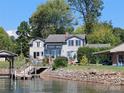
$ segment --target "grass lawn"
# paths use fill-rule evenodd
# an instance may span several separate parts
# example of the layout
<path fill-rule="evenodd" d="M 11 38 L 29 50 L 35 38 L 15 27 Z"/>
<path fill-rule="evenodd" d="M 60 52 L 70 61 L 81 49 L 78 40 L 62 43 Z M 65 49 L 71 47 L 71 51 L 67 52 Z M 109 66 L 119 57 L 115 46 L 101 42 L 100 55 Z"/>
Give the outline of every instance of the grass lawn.
<path fill-rule="evenodd" d="M 82 71 L 89 71 L 87 70 L 93 71 L 94 70 L 102 72 L 124 72 L 124 67 L 112 66 L 98 65 L 87 65 L 83 66 L 75 65 L 68 65 L 68 67 L 63 68 L 66 70 Z"/>

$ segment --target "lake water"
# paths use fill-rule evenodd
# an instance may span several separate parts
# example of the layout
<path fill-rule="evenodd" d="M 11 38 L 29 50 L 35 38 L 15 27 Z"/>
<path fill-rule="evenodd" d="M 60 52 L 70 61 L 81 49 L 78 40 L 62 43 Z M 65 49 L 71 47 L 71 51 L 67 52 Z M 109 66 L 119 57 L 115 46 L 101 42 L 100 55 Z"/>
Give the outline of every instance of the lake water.
<path fill-rule="evenodd" d="M 0 79 L 0 93 L 124 93 L 124 87 L 122 86 L 114 86 L 98 84 L 84 83 L 74 81 L 62 80 L 49 79 L 45 80 L 41 79 L 29 80 L 22 81 L 24 80 L 18 80 L 14 82 L 8 79 Z"/>

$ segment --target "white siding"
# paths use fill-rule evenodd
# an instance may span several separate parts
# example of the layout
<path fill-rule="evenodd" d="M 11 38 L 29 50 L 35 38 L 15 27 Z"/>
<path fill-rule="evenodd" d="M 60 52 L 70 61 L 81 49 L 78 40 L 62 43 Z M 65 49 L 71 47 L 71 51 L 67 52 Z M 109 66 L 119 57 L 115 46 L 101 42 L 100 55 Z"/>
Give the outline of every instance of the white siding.
<path fill-rule="evenodd" d="M 39 59 L 43 59 L 44 57 L 44 42 L 42 40 L 36 39 L 38 40 L 33 41 L 32 46 L 30 46 L 30 53 L 29 51 L 30 57 L 34 58 L 34 52 L 39 52 L 39 56 L 38 57 Z M 38 48 L 37 43 L 38 42 L 40 42 L 40 46 Z M 42 54 L 43 51 L 43 56 Z"/>
<path fill-rule="evenodd" d="M 69 57 L 68 56 L 68 52 L 71 51 L 72 51 L 77 54 L 78 48 L 83 46 L 87 43 L 84 42 L 86 41 L 75 37 L 73 37 L 71 38 L 66 41 L 66 45 L 63 45 L 62 47 L 61 56 Z M 69 46 L 68 44 L 69 40 L 73 40 L 74 44 L 73 46 Z M 76 40 L 80 40 L 81 41 L 81 45 L 80 46 L 76 46 Z M 78 59 L 74 60 L 77 61 L 77 60 Z"/>
<path fill-rule="evenodd" d="M 85 44 L 85 40 L 80 39 L 75 37 L 71 38 L 66 41 L 67 43 L 67 51 L 77 51 L 79 47 L 80 47 L 84 46 L 82 45 Z M 74 41 L 74 45 L 72 46 L 68 46 L 68 42 L 69 40 L 73 40 Z M 81 46 L 76 46 L 76 40 L 81 40 Z"/>

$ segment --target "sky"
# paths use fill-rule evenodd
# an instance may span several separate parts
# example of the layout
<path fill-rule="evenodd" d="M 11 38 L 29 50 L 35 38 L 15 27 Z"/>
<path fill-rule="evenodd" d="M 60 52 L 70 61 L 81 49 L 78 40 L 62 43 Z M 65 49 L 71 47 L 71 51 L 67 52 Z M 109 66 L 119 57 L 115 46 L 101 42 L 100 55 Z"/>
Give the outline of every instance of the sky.
<path fill-rule="evenodd" d="M 20 22 L 24 21 L 28 21 L 31 16 L 36 10 L 37 6 L 41 4 L 46 2 L 48 0 L 0 0 L 0 26 L 1 26 L 7 31 L 9 32 L 7 33 L 13 34 L 14 30 L 15 32 L 18 26 L 19 26 Z M 100 18 L 101 21 L 112 21 L 113 26 L 115 27 L 119 27 L 124 28 L 124 0 L 103 0 L 104 4 L 104 8 L 102 12 L 102 16 Z"/>

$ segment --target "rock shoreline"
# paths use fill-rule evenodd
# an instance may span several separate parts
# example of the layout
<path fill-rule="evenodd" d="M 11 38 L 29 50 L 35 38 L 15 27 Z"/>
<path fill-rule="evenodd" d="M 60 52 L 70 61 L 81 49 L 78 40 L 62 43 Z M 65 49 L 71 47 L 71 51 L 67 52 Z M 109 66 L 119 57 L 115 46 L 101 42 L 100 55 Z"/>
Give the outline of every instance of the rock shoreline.
<path fill-rule="evenodd" d="M 48 77 L 60 79 L 71 80 L 79 81 L 84 82 L 100 83 L 103 84 L 119 85 L 124 85 L 124 73 L 116 72 L 105 72 L 89 71 L 69 71 L 61 69 L 62 70 L 51 71 L 47 71 L 41 74 L 40 76 L 41 78 L 44 77 Z"/>

